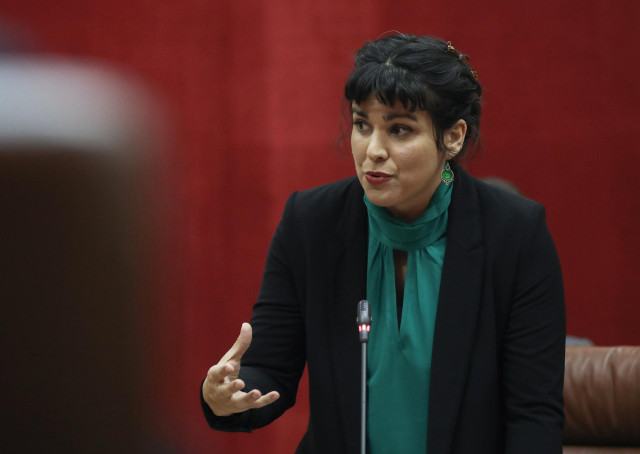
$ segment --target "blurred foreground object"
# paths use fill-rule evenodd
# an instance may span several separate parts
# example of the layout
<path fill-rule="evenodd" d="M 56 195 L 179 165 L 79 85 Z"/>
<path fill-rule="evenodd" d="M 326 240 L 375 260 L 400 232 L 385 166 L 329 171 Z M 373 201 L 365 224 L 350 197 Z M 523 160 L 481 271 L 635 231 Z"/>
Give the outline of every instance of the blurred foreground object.
<path fill-rule="evenodd" d="M 139 392 L 142 382 L 140 360 L 142 345 L 140 316 L 144 311 L 147 248 L 140 240 L 148 234 L 145 168 L 157 133 L 145 95 L 127 79 L 98 66 L 32 56 L 26 57 L 13 56 L 0 59 L 0 277 L 2 374 L 0 380 L 0 403 L 4 417 L 2 443 L 4 452 L 36 453 L 142 453 L 142 409 Z"/>

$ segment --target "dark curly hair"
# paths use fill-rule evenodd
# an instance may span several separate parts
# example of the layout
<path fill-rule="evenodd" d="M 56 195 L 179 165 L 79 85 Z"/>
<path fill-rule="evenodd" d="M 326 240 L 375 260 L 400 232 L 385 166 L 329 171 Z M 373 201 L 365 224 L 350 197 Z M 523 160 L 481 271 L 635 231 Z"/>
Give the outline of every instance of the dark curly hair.
<path fill-rule="evenodd" d="M 365 44 L 357 53 L 355 59 L 355 66 L 345 86 L 345 98 L 349 103 L 354 102 L 359 104 L 373 95 L 383 104 L 392 105 L 399 100 L 408 111 L 425 110 L 431 115 L 434 125 L 436 143 L 440 152 L 448 152 L 443 143 L 444 131 L 452 127 L 461 118 L 467 123 L 467 132 L 463 146 L 455 159 L 460 159 L 467 151 L 470 144 L 475 148 L 479 148 L 479 134 L 482 88 L 477 79 L 477 74 L 469 65 L 467 56 L 459 53 L 448 43 L 440 39 L 426 36 L 421 37 L 396 33 Z"/>

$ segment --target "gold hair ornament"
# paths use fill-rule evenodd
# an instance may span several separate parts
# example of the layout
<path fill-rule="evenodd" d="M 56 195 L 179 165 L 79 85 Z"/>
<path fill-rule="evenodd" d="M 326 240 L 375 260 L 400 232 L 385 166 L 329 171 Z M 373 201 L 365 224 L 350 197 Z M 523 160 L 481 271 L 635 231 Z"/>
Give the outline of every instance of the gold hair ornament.
<path fill-rule="evenodd" d="M 472 69 L 468 63 L 470 58 L 467 54 L 465 54 L 458 52 L 452 44 L 451 41 L 447 41 L 446 51 L 453 54 L 457 55 L 458 59 L 463 62 L 467 63 L 469 67 L 471 72 L 471 76 L 475 79 L 478 79 L 478 72 Z"/>

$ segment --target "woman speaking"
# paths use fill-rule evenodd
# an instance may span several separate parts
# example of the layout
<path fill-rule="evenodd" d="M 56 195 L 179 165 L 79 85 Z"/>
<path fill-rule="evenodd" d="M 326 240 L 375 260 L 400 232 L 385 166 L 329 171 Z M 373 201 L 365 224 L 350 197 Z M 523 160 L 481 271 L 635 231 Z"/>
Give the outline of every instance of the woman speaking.
<path fill-rule="evenodd" d="M 542 205 L 478 182 L 457 164 L 478 141 L 482 89 L 466 55 L 440 39 L 399 34 L 366 43 L 357 53 L 354 69 L 344 88 L 352 115 L 351 147 L 357 176 L 290 195 L 268 253 L 263 279 L 250 324 L 243 324 L 238 340 L 221 360 L 208 371 L 200 392 L 206 419 L 215 430 L 248 431 L 267 425 L 294 404 L 298 383 L 306 362 L 309 371 L 310 409 L 308 429 L 296 452 L 301 453 L 358 453 L 360 410 L 360 346 L 355 326 L 356 304 L 363 299 L 369 300 L 373 319 L 368 350 L 367 396 L 367 452 L 407 454 L 560 454 L 561 448 L 565 321 L 561 270 Z"/>

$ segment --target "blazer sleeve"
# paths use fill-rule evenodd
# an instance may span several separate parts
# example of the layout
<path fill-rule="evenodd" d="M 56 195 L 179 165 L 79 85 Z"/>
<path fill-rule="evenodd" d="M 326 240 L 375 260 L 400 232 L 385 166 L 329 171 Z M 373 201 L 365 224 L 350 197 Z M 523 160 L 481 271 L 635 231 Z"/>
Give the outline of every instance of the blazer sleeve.
<path fill-rule="evenodd" d="M 505 449 L 506 454 L 560 454 L 562 449 L 564 359 L 566 330 L 563 286 L 560 265 L 554 244 L 545 222 L 544 207 L 536 204 L 526 224 L 526 231 L 518 256 L 515 285 L 502 350 L 502 356 L 505 427 L 506 432 Z"/>
<path fill-rule="evenodd" d="M 262 283 L 257 301 L 254 305 L 251 323 L 253 330 L 252 344 L 243 357 L 239 376 L 246 384 L 245 392 L 258 388 L 263 394 L 272 391 L 279 391 L 280 397 L 276 402 L 259 409 L 255 409 L 225 417 L 216 417 L 203 399 L 201 390 L 201 402 L 206 419 L 211 427 L 218 430 L 248 432 L 267 425 L 282 414 L 295 403 L 298 385 L 306 360 L 305 335 L 304 321 L 300 302 L 301 296 L 294 278 L 292 250 L 296 250 L 296 242 L 301 235 L 295 233 L 295 206 L 297 193 L 293 193 L 287 201 L 282 218 L 272 239 L 266 261 Z"/>

